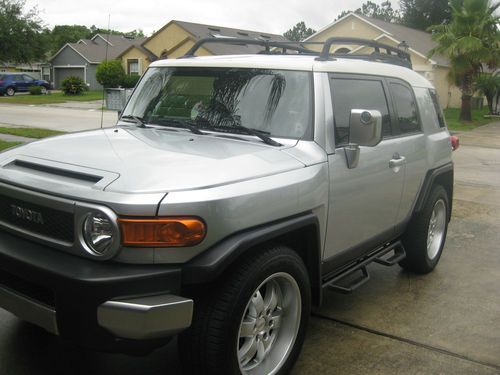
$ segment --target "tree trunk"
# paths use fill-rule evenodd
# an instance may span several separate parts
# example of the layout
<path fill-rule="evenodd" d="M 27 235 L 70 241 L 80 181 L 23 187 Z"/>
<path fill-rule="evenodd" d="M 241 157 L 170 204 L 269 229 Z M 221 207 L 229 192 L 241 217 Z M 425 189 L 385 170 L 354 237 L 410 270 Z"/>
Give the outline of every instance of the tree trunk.
<path fill-rule="evenodd" d="M 467 95 L 463 94 L 461 98 L 461 108 L 460 112 L 459 121 L 472 121 L 471 101 L 472 95 Z"/>
<path fill-rule="evenodd" d="M 462 78 L 461 86 L 460 88 L 462 93 L 461 102 L 461 108 L 460 112 L 459 121 L 472 121 L 471 100 L 473 93 L 472 84 L 473 80 L 473 76 L 472 72 L 466 72 Z"/>

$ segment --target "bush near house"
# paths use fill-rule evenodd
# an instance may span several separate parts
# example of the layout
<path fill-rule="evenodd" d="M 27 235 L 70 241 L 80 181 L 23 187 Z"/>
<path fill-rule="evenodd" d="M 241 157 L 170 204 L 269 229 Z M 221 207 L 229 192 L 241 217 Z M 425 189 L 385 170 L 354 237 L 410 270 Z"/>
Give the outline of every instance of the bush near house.
<path fill-rule="evenodd" d="M 42 87 L 40 86 L 30 86 L 29 89 L 29 93 L 32 95 L 41 95 L 42 93 Z"/>
<path fill-rule="evenodd" d="M 102 85 L 106 88 L 115 88 L 120 86 L 123 82 L 126 75 L 120 60 L 112 60 L 110 61 L 106 61 L 102 63 L 97 67 L 96 74 L 96 80 Z"/>
<path fill-rule="evenodd" d="M 79 77 L 74 76 L 70 76 L 66 78 L 61 82 L 62 90 L 66 95 L 78 95 L 83 93 L 87 88 L 84 81 Z"/>
<path fill-rule="evenodd" d="M 139 81 L 140 77 L 139 75 L 125 75 L 125 76 L 121 84 L 122 87 L 125 88 L 134 88 L 138 81 Z"/>

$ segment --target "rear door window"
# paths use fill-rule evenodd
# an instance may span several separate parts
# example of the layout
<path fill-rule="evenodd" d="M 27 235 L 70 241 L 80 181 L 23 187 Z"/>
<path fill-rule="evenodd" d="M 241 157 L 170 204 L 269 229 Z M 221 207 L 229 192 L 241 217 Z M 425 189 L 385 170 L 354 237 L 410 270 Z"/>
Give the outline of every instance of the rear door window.
<path fill-rule="evenodd" d="M 390 88 L 395 109 L 399 130 L 401 134 L 410 133 L 414 133 L 420 131 L 420 126 L 416 101 L 413 93 L 410 87 L 403 83 L 392 81 L 390 83 Z"/>

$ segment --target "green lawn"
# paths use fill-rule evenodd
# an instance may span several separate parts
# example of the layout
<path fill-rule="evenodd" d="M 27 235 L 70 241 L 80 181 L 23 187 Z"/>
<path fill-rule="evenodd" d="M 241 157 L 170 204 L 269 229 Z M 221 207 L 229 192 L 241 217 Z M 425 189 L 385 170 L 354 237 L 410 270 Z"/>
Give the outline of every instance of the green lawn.
<path fill-rule="evenodd" d="M 487 107 L 484 108 L 479 110 L 472 110 L 472 118 L 473 118 L 471 122 L 463 122 L 458 120 L 459 116 L 460 110 L 459 108 L 448 108 L 443 111 L 446 119 L 447 126 L 450 131 L 468 131 L 496 120 L 482 117 L 488 113 Z"/>
<path fill-rule="evenodd" d="M 62 103 L 68 101 L 89 101 L 98 100 L 102 99 L 102 91 L 87 91 L 80 95 L 66 95 L 62 92 L 55 92 L 50 94 L 44 95 L 15 95 L 11 97 L 4 96 L 0 96 L 0 103 L 28 104 L 41 104 Z"/>
<path fill-rule="evenodd" d="M 14 146 L 20 144 L 20 142 L 9 142 L 1 140 L 0 141 L 0 151 Z"/>
<path fill-rule="evenodd" d="M 64 132 L 57 131 L 45 129 L 35 128 L 20 128 L 4 127 L 0 127 L 0 134 L 8 134 L 12 135 L 39 139 L 44 138 L 50 136 L 64 134 Z"/>

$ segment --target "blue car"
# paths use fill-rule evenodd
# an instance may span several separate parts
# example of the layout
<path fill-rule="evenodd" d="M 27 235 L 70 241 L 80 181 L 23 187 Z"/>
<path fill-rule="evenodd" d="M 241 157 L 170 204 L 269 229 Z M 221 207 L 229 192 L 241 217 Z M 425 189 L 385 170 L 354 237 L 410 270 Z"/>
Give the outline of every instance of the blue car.
<path fill-rule="evenodd" d="M 34 86 L 41 86 L 42 90 L 42 94 L 48 93 L 46 91 L 51 89 L 51 85 L 48 81 L 36 79 L 29 75 L 24 73 L 0 72 L 0 95 L 13 96 L 17 92 L 25 92 L 29 91 L 29 87 Z"/>

